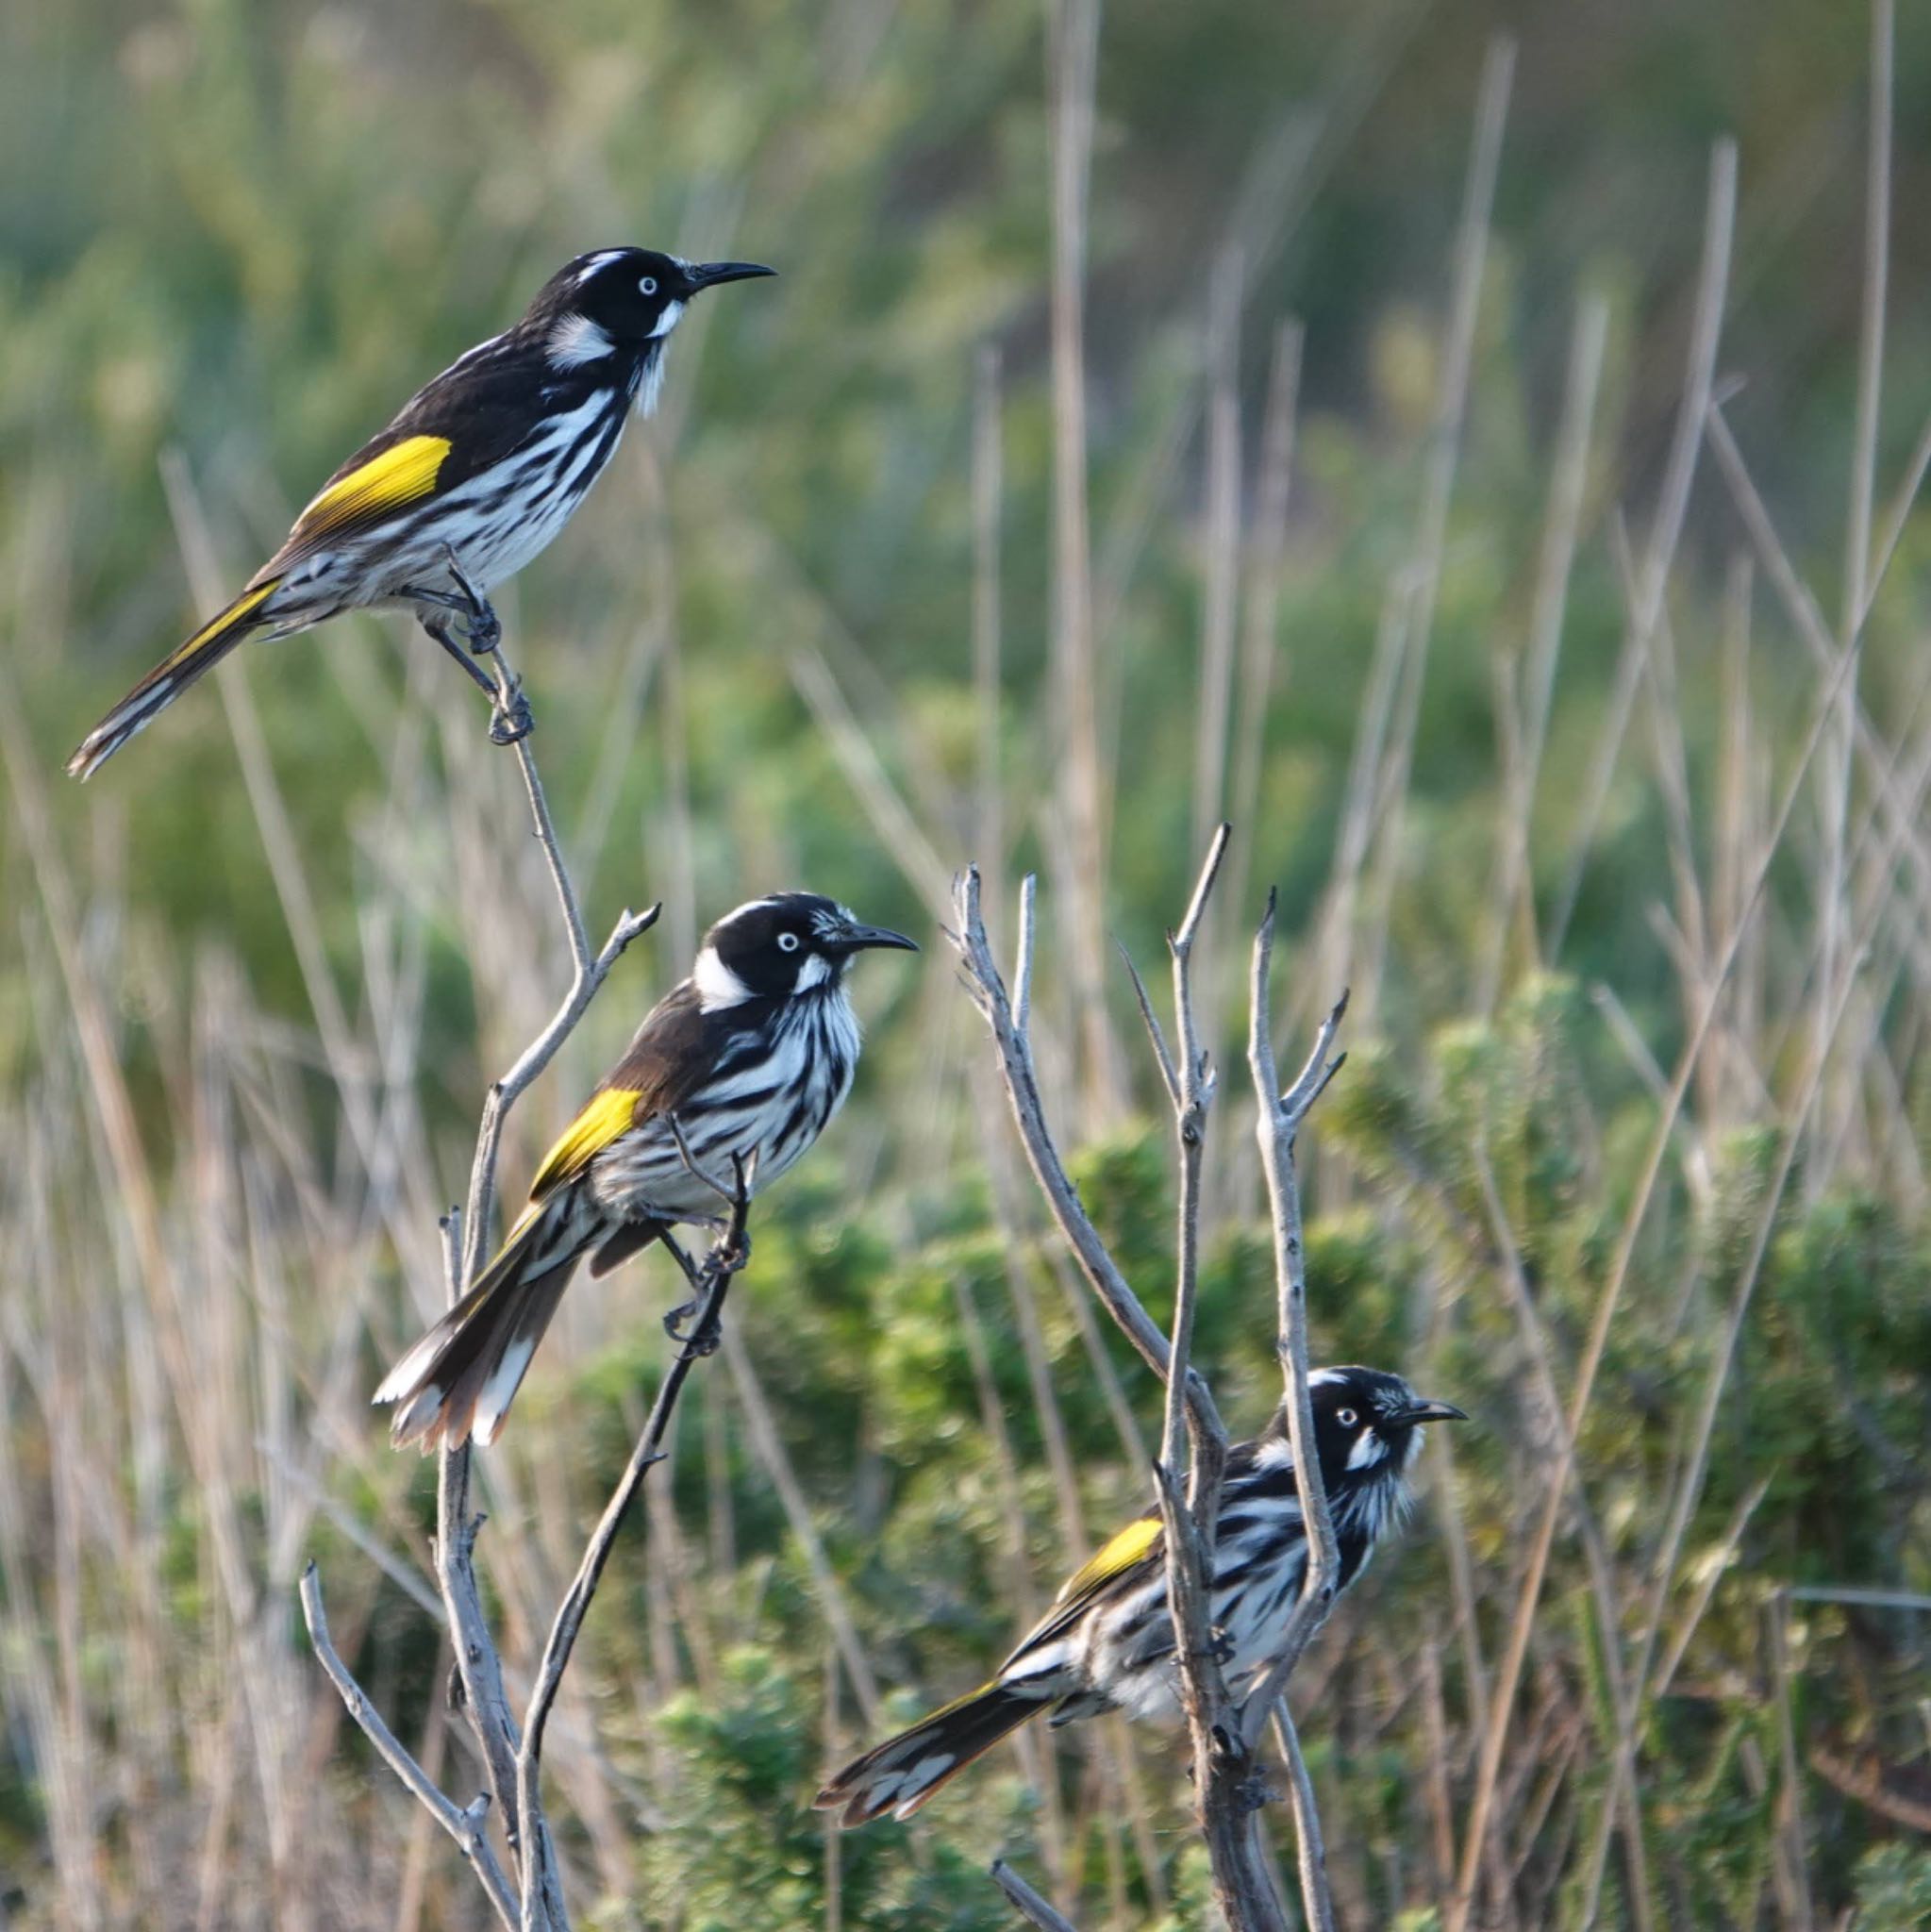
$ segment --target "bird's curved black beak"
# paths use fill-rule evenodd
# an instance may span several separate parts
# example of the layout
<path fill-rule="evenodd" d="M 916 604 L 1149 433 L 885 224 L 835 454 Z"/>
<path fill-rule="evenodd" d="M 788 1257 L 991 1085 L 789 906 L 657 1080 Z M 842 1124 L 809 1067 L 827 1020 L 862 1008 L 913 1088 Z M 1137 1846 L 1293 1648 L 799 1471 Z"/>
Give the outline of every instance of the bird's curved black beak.
<path fill-rule="evenodd" d="M 1423 1400 L 1396 1415 L 1392 1420 L 1402 1425 L 1414 1425 L 1436 1421 L 1469 1420 L 1467 1413 L 1454 1405 L 1440 1401 Z"/>
<path fill-rule="evenodd" d="M 776 271 L 761 264 L 737 261 L 723 261 L 690 265 L 684 272 L 690 293 L 693 294 L 707 288 L 734 281 L 775 275 Z"/>
<path fill-rule="evenodd" d="M 867 949 L 886 948 L 919 951 L 917 942 L 906 936 L 890 929 L 854 924 L 843 928 L 837 942 L 841 950 L 851 952 Z"/>

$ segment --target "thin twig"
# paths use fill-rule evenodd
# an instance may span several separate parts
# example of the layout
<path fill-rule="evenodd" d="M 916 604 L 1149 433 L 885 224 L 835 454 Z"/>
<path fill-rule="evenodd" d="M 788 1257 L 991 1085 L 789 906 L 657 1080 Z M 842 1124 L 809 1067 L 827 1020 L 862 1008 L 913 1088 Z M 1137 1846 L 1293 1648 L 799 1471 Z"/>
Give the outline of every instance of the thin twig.
<path fill-rule="evenodd" d="M 467 1807 L 458 1807 L 436 1784 L 391 1730 L 336 1651 L 329 1636 L 318 1571 L 312 1560 L 306 1568 L 300 1585 L 300 1599 L 311 1647 L 341 1695 L 348 1713 L 405 1786 L 449 1834 L 472 1866 L 502 1924 L 514 1929 L 518 1923 L 516 1903 L 488 1839 L 485 1824 L 490 1796 L 483 1792 Z"/>
<path fill-rule="evenodd" d="M 1240 1931 L 1286 1926 L 1261 1854 L 1255 1815 L 1260 1799 L 1252 1753 L 1217 1655 L 1214 1604 L 1218 1505 L 1229 1441 L 1217 1421 L 1206 1427 L 1185 1403 L 1198 1292 L 1200 1233 L 1207 1124 L 1218 1082 L 1200 1039 L 1192 984 L 1193 951 L 1228 844 L 1230 827 L 1223 822 L 1214 835 L 1180 927 L 1170 935 L 1176 1053 L 1169 1063 L 1157 1025 L 1143 1004 L 1173 1101 L 1179 1172 L 1175 1293 L 1160 1457 L 1155 1470 L 1164 1529 L 1164 1564 L 1181 1699 L 1189 1729 L 1196 1807 L 1208 1850 L 1217 1904 L 1227 1924 Z M 1184 1427 L 1190 1455 L 1190 1480 L 1184 1494 L 1179 1480 Z"/>
<path fill-rule="evenodd" d="M 1307 1644 L 1324 1623 L 1339 1590 L 1340 1557 L 1317 1448 L 1308 1383 L 1304 1242 L 1295 1160 L 1295 1142 L 1303 1122 L 1346 1057 L 1329 1057 L 1349 1000 L 1344 991 L 1322 1024 L 1307 1060 L 1291 1087 L 1281 1092 L 1271 1036 L 1271 966 L 1275 917 L 1275 896 L 1272 892 L 1253 945 L 1249 1061 L 1258 1109 L 1257 1130 L 1270 1203 L 1276 1272 L 1277 1340 L 1290 1441 L 1309 1555 L 1300 1596 L 1274 1658 L 1249 1698 L 1242 1723 L 1250 1742 L 1257 1740 Z M 1306 1901 L 1310 1917 L 1316 1913 L 1317 1900 Z M 1323 1892 L 1319 1908 L 1332 1913 Z"/>
<path fill-rule="evenodd" d="M 517 1800 L 522 1840 L 527 1847 L 539 1843 L 541 1832 L 541 1765 L 544 1730 L 578 1635 L 623 1522 L 651 1467 L 663 1458 L 662 1443 L 691 1365 L 716 1349 L 724 1303 L 731 1282 L 750 1257 L 745 1233 L 755 1161 L 736 1153 L 732 1158 L 734 1181 L 729 1220 L 696 1270 L 697 1305 L 682 1346 L 666 1372 L 647 1419 L 552 1624 L 524 1715 L 522 1743 L 517 1755 Z M 523 1874 L 523 1926 L 540 1928 L 541 1894 L 548 1859 L 525 1855 Z"/>
<path fill-rule="evenodd" d="M 1315 1792 L 1286 1699 L 1283 1695 L 1273 1703 L 1273 1719 L 1276 1740 L 1289 1772 L 1290 1806 L 1296 1831 L 1298 1874 L 1310 1932 L 1334 1932 L 1335 1923 L 1325 1867 L 1325 1853 Z"/>
<path fill-rule="evenodd" d="M 1145 1362 L 1165 1383 L 1171 1353 L 1168 1339 L 1149 1316 L 1094 1229 L 1066 1172 L 1045 1119 L 1023 1005 L 1010 1001 L 990 950 L 980 908 L 980 887 L 977 867 L 969 867 L 954 885 L 957 930 L 950 935 L 962 965 L 967 989 L 991 1030 L 1004 1087 L 1031 1168 L 1055 1219 L 1096 1296 Z M 1029 879 L 1022 894 L 1021 947 L 1014 981 L 1023 997 L 1031 980 L 1032 897 Z M 1219 1417 L 1204 1380 L 1190 1373 L 1186 1380 L 1188 1400 L 1203 1428 L 1219 1427 Z"/>
<path fill-rule="evenodd" d="M 1023 1916 L 1044 1932 L 1076 1932 L 1073 1924 L 1020 1875 L 1002 1858 L 994 1861 L 990 1869 L 991 1877 Z"/>

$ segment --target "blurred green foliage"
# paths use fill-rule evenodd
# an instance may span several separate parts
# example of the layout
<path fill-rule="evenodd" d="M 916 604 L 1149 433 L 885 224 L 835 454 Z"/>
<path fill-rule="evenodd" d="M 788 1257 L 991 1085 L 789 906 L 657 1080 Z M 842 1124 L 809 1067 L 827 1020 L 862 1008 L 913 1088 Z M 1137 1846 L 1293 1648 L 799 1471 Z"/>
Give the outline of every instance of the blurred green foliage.
<path fill-rule="evenodd" d="M 745 891 L 795 881 L 891 923 L 921 920 L 903 856 L 886 849 L 790 666 L 821 652 L 948 864 L 972 855 L 970 435 L 974 358 L 1003 361 L 1002 691 L 1009 874 L 1050 858 L 1052 599 L 1042 14 L 1034 0 L 14 0 L 0 15 L 0 683 L 43 753 L 55 845 L 84 887 L 141 1130 L 180 1202 L 194 1178 L 181 1034 L 209 957 L 232 955 L 251 999 L 277 1025 L 313 1024 L 218 694 L 199 689 L 83 793 L 53 776 L 69 745 L 193 618 L 181 535 L 204 520 L 238 576 L 278 538 L 289 511 L 408 391 L 580 249 L 618 239 L 776 263 L 783 278 L 718 299 L 674 352 L 659 424 L 634 437 L 584 514 L 503 600 L 591 924 L 662 894 L 665 928 L 626 962 L 565 1061 L 591 1075 L 693 930 Z M 1600 987 L 1666 1074 L 1690 1032 L 1685 982 L 1648 912 L 1670 898 L 1669 812 L 1640 756 L 1608 788 L 1558 958 L 1510 955 L 1502 998 L 1479 996 L 1502 766 L 1495 665 L 1526 637 L 1565 345 L 1579 294 L 1607 302 L 1610 349 L 1530 863 L 1537 905 L 1565 891 L 1584 825 L 1582 780 L 1606 724 L 1623 617 L 1611 522 L 1643 528 L 1680 382 L 1709 142 L 1739 138 L 1743 210 L 1722 366 L 1749 377 L 1729 416 L 1821 600 L 1834 609 L 1856 365 L 1866 23 L 1831 0 L 1711 0 L 1696 7 L 1125 0 L 1105 11 L 1090 243 L 1090 478 L 1110 758 L 1109 917 L 1142 965 L 1156 958 L 1196 860 L 1189 820 L 1203 574 L 1200 369 L 1214 264 L 1237 242 L 1247 280 L 1236 362 L 1250 472 L 1274 330 L 1305 320 L 1307 358 L 1252 878 L 1278 883 L 1290 980 L 1319 964 L 1313 944 L 1390 576 L 1407 563 L 1440 374 L 1440 311 L 1484 33 L 1522 34 L 1424 704 L 1369 1035 L 1309 1130 L 1317 1353 L 1405 1367 L 1478 1417 L 1407 1544 L 1366 1577 L 1303 1676 L 1304 1716 L 1346 1923 L 1428 1932 L 1442 1876 L 1423 1667 L 1438 1671 L 1453 1747 L 1456 1817 L 1554 1441 L 1505 1284 L 1518 1264 L 1566 1394 L 1646 1164 L 1656 1088 L 1606 1019 Z M 1669 1693 L 1643 1715 L 1646 1914 L 1613 1857 L 1604 1924 L 1774 1924 L 1779 1739 L 1764 1619 L 1786 1583 L 1930 1590 L 1931 1274 L 1914 1170 L 1869 1146 L 1806 1151 L 1751 1274 L 1799 1066 L 1816 825 L 1807 812 L 1768 889 L 1771 1009 L 1748 1034 L 1751 1072 L 1775 1088 L 1695 1093 L 1632 1268 L 1582 1443 L 1518 1732 L 1556 1781 L 1512 1850 L 1523 1924 L 1575 1924 L 1606 1793 L 1615 1700 L 1605 1657 L 1628 1656 L 1733 1295 L 1751 1290 L 1665 1638 L 1711 1586 Z M 737 1313 L 831 1563 L 893 1715 L 976 1682 L 1077 1554 L 1034 1399 L 1016 1289 L 1037 1305 L 1045 1368 L 1093 1537 L 1145 1503 L 1089 1341 L 1030 1227 L 1007 1227 L 969 1126 L 932 1126 L 934 1073 L 981 1050 L 906 976 L 867 993 L 872 1044 L 852 1108 L 814 1162 L 761 1214 Z M 687 1600 L 667 1610 L 658 1537 L 626 1534 L 585 1640 L 597 1734 L 631 1862 L 588 1924 L 987 1928 L 1012 1922 L 982 1873 L 999 1854 L 1056 1869 L 1080 1921 L 1180 1931 L 1208 1920 L 1183 1780 L 1160 1740 L 1141 1741 L 1142 1808 L 1112 1802 L 1106 1743 L 1068 1743 L 1042 1791 L 1001 1755 L 908 1827 L 885 1826 L 828 1845 L 807 1804 L 817 1776 L 856 1746 L 809 1566 L 744 1438 L 723 1362 L 703 1370 L 663 1474 L 692 1559 Z M 363 969 L 365 920 L 427 835 L 385 815 L 391 724 L 423 700 L 480 734 L 480 708 L 391 624 L 358 619 L 250 658 L 250 674 L 328 962 L 344 986 Z M 97 1187 L 20 812 L 0 817 L 0 1096 L 37 1151 L 19 1165 L 78 1243 Z M 1864 1745 L 1918 1774 L 1930 1628 L 1906 1613 L 1820 1603 L 1791 1607 L 1795 1735 Z M 1903 21 L 1882 475 L 1896 476 L 1931 400 L 1931 34 Z M 663 1361 L 655 1272 L 609 1288 L 637 1312 L 623 1337 L 574 1375 L 540 1375 L 514 1426 L 571 1441 L 575 1504 L 619 1470 Z M 1718 489 L 1700 485 L 1670 607 L 1696 867 L 1723 757 L 1722 575 L 1737 527 Z M 462 929 L 431 914 L 415 1091 L 445 1191 L 501 1045 Z M 191 1703 L 226 1671 L 216 1537 L 188 1464 L 138 1465 L 111 1483 L 162 1524 L 155 1609 Z M 1896 1932 L 1931 1914 L 1931 1864 L 1902 1825 L 1811 1779 L 1805 1785 L 1818 1913 Z M 1256 1425 L 1273 1399 L 1270 1247 L 1241 1190 L 1215 1216 L 1198 1349 L 1230 1419 Z M 1117 1258 L 1157 1317 L 1170 1304 L 1171 1165 L 1165 1126 L 1129 1115 L 1076 1152 L 1076 1178 Z M 65 1924 L 51 1895 L 53 1804 L 12 1711 L 0 1737 L 0 1908 Z M 358 1626 L 353 1661 L 407 1737 L 440 1696 L 435 1630 L 386 1587 Z M 1910 524 L 1859 668 L 1872 714 L 1906 716 L 1923 654 L 1917 584 L 1931 538 Z M 53 1426 L 24 1395 L 3 1417 L 21 1548 L 52 1544 Z M 1765 757 L 1784 757 L 1805 719 L 1809 668 L 1767 619 L 1750 681 Z M 70 1662 L 111 1762 L 121 1727 L 114 1592 L 98 1579 Z M 341 1460 L 332 1497 L 356 1521 L 430 1520 L 426 1470 Z M 319 1174 L 351 1164 L 333 1094 L 318 1080 L 276 1091 Z M 360 1834 L 393 1837 L 383 1773 L 345 1737 L 325 1773 Z M 1914 985 L 1877 1030 L 1895 1055 L 1902 1139 L 1927 1137 Z M 136 1800 L 102 1772 L 100 1863 L 139 1898 L 123 1837 Z M 204 1856 L 208 1767 L 183 1762 L 181 1870 Z M 1127 1350 L 1100 1340 L 1143 1431 L 1155 1396 Z M 469 1924 L 461 1873 L 438 1866 L 425 1913 Z M 389 1863 L 341 1923 L 394 1924 Z M 1625 1587 L 1606 1629 L 1583 1531 Z M 645 629 L 659 652 L 641 692 L 619 669 Z M 315 1540 L 333 1574 L 363 1557 L 337 1529 Z M 323 1358 L 321 1311 L 293 1324 L 305 1362 Z M 9 1621 L 15 1666 L 55 1635 Z"/>

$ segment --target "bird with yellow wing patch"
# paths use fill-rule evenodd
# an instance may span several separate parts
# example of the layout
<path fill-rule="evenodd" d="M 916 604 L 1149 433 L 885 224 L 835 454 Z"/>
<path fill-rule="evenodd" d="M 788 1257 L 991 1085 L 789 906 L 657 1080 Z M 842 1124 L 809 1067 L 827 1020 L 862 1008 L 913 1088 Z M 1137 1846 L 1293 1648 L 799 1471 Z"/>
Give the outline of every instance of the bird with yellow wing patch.
<path fill-rule="evenodd" d="M 528 732 L 530 712 L 519 691 L 503 691 L 476 658 L 494 650 L 501 629 L 484 593 L 520 570 L 554 540 L 610 460 L 632 410 L 650 411 L 659 390 L 666 343 L 690 301 L 704 289 L 774 271 L 743 262 L 690 263 L 670 256 L 627 246 L 577 257 L 544 284 L 517 325 L 471 350 L 417 393 L 387 426 L 344 463 L 300 515 L 286 541 L 235 599 L 165 658 L 92 730 L 68 762 L 69 773 L 84 779 L 238 644 L 251 637 L 284 638 L 355 608 L 406 608 L 492 700 L 491 738 L 508 744 Z"/>
<path fill-rule="evenodd" d="M 847 908 L 814 893 L 786 892 L 743 904 L 707 932 L 691 974 L 651 1010 L 624 1056 L 541 1164 L 523 1214 L 466 1295 L 397 1361 L 374 1399 L 395 1406 L 392 1440 L 424 1449 L 494 1439 L 567 1284 L 584 1256 L 597 1277 L 680 1224 L 711 1222 L 721 1204 L 707 1176 L 729 1178 L 734 1155 L 749 1162 L 754 1190 L 768 1188 L 809 1148 L 849 1093 L 861 1039 L 843 982 L 851 959 L 867 948 L 917 949 L 903 934 L 860 924 Z"/>
<path fill-rule="evenodd" d="M 1053 1726 L 1117 1708 L 1135 1718 L 1172 1718 L 1179 1708 L 1174 1625 L 1168 1607 L 1162 1520 L 1151 1512 L 1127 1525 L 1068 1579 L 1043 1619 L 1019 1642 L 989 1683 L 934 1712 L 846 1766 L 820 1792 L 815 1803 L 851 1828 L 886 1815 L 907 1820 L 964 1769 L 1029 1718 L 1049 1709 Z M 1249 1688 L 1277 1655 L 1306 1577 L 1307 1540 L 1285 1407 L 1257 1438 L 1231 1449 L 1219 1500 L 1210 1611 L 1230 1687 Z M 1308 1377 L 1316 1441 L 1340 1561 L 1339 1587 L 1344 1590 L 1365 1567 L 1382 1535 L 1401 1523 L 1409 1506 L 1408 1481 L 1427 1421 L 1467 1418 L 1455 1406 L 1423 1399 L 1399 1376 L 1366 1367 L 1319 1369 Z"/>

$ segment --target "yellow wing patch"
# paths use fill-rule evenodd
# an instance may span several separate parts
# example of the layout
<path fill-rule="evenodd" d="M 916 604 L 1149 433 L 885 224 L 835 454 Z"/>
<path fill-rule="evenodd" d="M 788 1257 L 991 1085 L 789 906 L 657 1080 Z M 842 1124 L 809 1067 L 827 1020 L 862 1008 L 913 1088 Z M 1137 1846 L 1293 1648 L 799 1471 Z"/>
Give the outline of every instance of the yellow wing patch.
<path fill-rule="evenodd" d="M 1145 1557 L 1159 1542 L 1162 1533 L 1162 1521 L 1156 1515 L 1136 1520 L 1109 1540 L 1061 1589 L 1057 1602 L 1067 1603 L 1087 1593 Z"/>
<path fill-rule="evenodd" d="M 452 445 L 447 438 L 421 435 L 404 439 L 329 485 L 306 508 L 296 525 L 297 533 L 304 538 L 324 535 L 349 523 L 401 507 L 430 493 Z"/>
<path fill-rule="evenodd" d="M 529 1192 L 534 1203 L 580 1172 L 591 1159 L 633 1126 L 639 1091 L 626 1089 L 607 1089 L 594 1095 L 551 1149 L 537 1173 Z"/>

